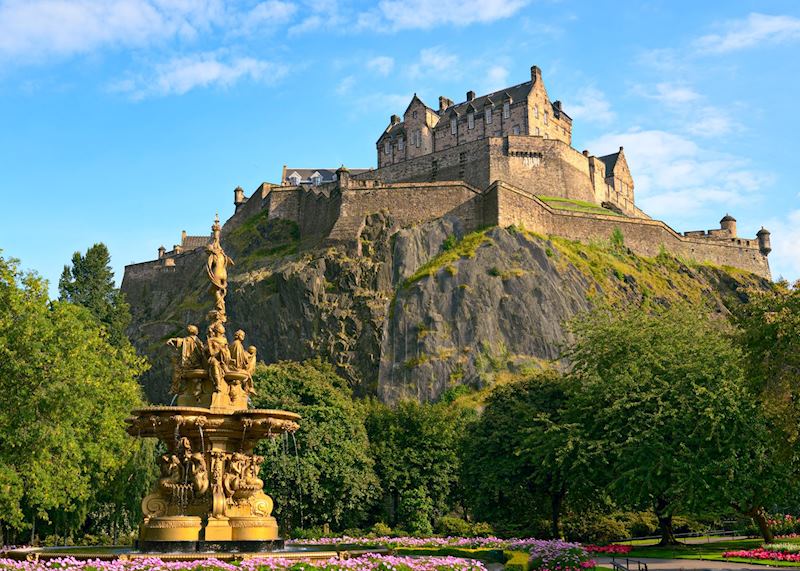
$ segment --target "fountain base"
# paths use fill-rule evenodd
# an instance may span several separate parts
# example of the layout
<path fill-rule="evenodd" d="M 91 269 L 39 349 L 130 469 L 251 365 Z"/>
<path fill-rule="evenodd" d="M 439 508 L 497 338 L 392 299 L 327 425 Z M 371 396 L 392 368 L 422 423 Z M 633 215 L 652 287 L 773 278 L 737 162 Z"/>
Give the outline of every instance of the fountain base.
<path fill-rule="evenodd" d="M 260 553 L 275 552 L 284 549 L 284 539 L 274 539 L 272 540 L 217 541 L 149 541 L 143 540 L 139 542 L 137 549 L 140 553 L 149 554 L 159 554 L 180 553 L 184 554 L 201 553 Z"/>

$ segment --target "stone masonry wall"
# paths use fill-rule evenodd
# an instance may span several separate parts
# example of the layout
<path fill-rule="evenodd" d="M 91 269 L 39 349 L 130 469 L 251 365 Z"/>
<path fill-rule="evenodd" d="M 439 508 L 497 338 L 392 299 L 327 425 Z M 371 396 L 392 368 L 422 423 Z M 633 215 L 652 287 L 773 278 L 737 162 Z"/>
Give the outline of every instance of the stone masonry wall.
<path fill-rule="evenodd" d="M 442 182 L 440 183 L 412 183 L 396 184 L 375 188 L 360 188 L 343 190 L 341 194 L 341 205 L 338 218 L 328 237 L 328 241 L 334 243 L 352 243 L 357 239 L 365 218 L 371 214 L 388 211 L 396 223 L 404 227 L 440 218 L 447 215 L 456 217 L 463 222 L 467 230 L 476 229 L 485 223 L 483 207 L 483 195 L 478 190 L 460 182 Z"/>
<path fill-rule="evenodd" d="M 746 246 L 743 239 L 710 239 L 683 237 L 661 221 L 589 214 L 554 210 L 532 195 L 503 183 L 498 183 L 489 190 L 485 199 L 496 202 L 497 226 L 520 225 L 531 231 L 547 235 L 553 235 L 586 242 L 610 237 L 617 227 L 625 237 L 625 245 L 637 254 L 652 257 L 658 255 L 662 246 L 671 254 L 702 262 L 708 262 L 718 265 L 728 265 L 749 271 L 769 279 L 770 272 L 766 256 L 761 253 L 756 245 Z M 752 239 L 750 244 L 758 244 Z"/>

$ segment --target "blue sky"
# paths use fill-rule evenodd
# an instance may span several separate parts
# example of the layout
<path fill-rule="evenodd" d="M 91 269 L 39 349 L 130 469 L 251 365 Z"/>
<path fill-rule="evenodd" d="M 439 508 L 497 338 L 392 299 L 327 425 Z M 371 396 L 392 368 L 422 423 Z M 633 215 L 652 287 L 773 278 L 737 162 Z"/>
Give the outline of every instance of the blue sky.
<path fill-rule="evenodd" d="M 740 234 L 751 236 L 763 225 L 771 230 L 774 250 L 770 257 L 774 277 L 800 278 L 800 201 L 797 98 L 800 93 L 800 3 L 794 1 L 713 1 L 383 0 L 373 4 L 335 0 L 273 0 L 230 3 L 212 0 L 0 0 L 0 189 L 5 213 L 0 241 L 4 256 L 13 256 L 55 283 L 71 254 L 101 240 L 110 247 L 118 280 L 125 264 L 155 258 L 157 246 L 178 243 L 181 230 L 205 235 L 217 210 L 223 220 L 232 213 L 233 188 L 240 184 L 249 195 L 262 181 L 278 182 L 282 164 L 305 167 L 375 166 L 375 141 L 393 113 L 402 113 L 414 91 L 432 107 L 442 94 L 460 102 L 468 89 L 480 93 L 527 81 L 531 64 L 540 65 L 551 99 L 561 99 L 574 121 L 574 147 L 605 155 L 624 144 L 641 208 L 680 231 L 716 227 L 726 211 L 738 218 Z"/>

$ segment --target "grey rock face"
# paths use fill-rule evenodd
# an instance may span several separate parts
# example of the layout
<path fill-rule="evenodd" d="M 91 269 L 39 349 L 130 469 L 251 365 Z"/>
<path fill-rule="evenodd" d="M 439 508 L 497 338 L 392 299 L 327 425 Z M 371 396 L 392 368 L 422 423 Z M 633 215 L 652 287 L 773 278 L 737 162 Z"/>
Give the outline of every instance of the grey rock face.
<path fill-rule="evenodd" d="M 501 370 L 543 366 L 559 358 L 561 346 L 568 340 L 564 325 L 575 314 L 591 307 L 593 299 L 611 293 L 622 299 L 641 300 L 646 288 L 632 275 L 622 275 L 604 284 L 560 254 L 549 240 L 510 229 L 493 228 L 466 238 L 457 221 L 443 219 L 416 227 L 398 229 L 389 215 L 377 214 L 366 218 L 355 252 L 338 248 L 318 249 L 280 257 L 260 256 L 240 250 L 241 263 L 232 268 L 227 304 L 230 330 L 244 329 L 248 336 L 245 343 L 257 345 L 259 358 L 266 362 L 320 358 L 331 362 L 359 395 L 376 395 L 384 401 L 411 398 L 433 401 L 449 388 L 464 384 L 479 388 Z M 175 271 L 127 274 L 122 284 L 135 317 L 128 332 L 138 350 L 149 357 L 153 366 L 142 381 L 147 395 L 153 402 L 169 402 L 169 353 L 163 341 L 182 332 L 186 324 L 195 323 L 205 330 L 205 315 L 211 304 L 203 269 L 204 256 L 201 250 L 177 257 Z M 691 268 L 680 264 L 673 276 L 691 282 L 724 312 L 723 293 L 741 293 L 738 279 L 719 270 Z M 256 243 L 246 251 L 260 252 Z"/>

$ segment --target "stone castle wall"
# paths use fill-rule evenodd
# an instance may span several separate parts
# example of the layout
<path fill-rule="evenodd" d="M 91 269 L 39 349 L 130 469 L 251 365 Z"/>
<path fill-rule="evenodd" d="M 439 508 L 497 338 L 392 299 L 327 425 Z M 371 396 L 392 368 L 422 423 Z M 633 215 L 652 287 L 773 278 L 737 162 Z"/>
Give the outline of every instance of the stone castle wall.
<path fill-rule="evenodd" d="M 533 195 L 499 181 L 487 191 L 487 201 L 492 203 L 491 213 L 496 216 L 496 224 L 500 226 L 520 225 L 531 231 L 546 235 L 552 235 L 585 242 L 609 238 L 616 228 L 622 232 L 626 246 L 639 255 L 651 257 L 657 256 L 663 248 L 671 254 L 702 262 L 736 267 L 769 278 L 770 274 L 767 256 L 760 252 L 757 240 L 727 237 L 707 238 L 681 236 L 662 221 L 590 214 L 552 209 Z"/>

